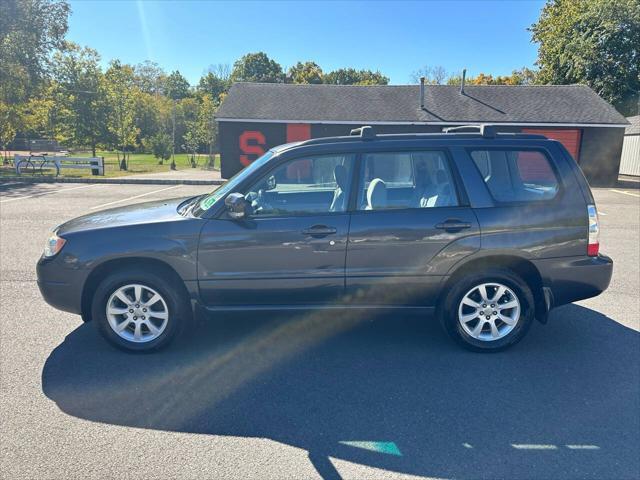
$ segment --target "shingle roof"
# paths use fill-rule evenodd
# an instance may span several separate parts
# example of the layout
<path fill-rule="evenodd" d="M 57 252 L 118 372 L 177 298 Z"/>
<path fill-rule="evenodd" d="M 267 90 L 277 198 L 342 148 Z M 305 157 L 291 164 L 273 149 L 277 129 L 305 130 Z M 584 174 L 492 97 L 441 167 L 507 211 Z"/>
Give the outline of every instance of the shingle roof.
<path fill-rule="evenodd" d="M 630 124 L 625 130 L 625 135 L 640 135 L 640 115 L 636 115 L 638 116 L 627 117 L 627 119 Z"/>
<path fill-rule="evenodd" d="M 419 104 L 419 85 L 376 86 L 313 85 L 259 83 L 234 83 L 215 117 L 219 120 L 230 119 L 245 119 L 283 121 L 339 122 L 388 122 L 415 123 L 430 122 L 436 123 L 457 122 L 606 124 L 627 125 L 626 119 L 588 87 L 580 85 L 560 86 L 465 86 L 465 95 L 460 95 L 458 86 L 438 85 L 425 85 L 425 109 L 421 111 Z"/>

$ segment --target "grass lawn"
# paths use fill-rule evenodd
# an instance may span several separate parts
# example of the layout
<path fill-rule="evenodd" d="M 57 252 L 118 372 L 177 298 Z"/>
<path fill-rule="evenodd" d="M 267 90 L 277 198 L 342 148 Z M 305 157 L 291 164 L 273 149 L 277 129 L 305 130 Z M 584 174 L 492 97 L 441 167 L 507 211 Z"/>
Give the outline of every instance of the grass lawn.
<path fill-rule="evenodd" d="M 104 151 L 97 151 L 96 155 L 105 159 L 105 177 L 113 177 L 136 174 L 166 172 L 170 170 L 171 160 L 165 161 L 160 165 L 155 157 L 151 154 L 144 154 L 132 153 L 129 158 L 128 167 L 127 171 L 120 170 L 116 152 Z M 66 169 L 62 168 L 60 172 L 60 176 L 69 178 L 92 177 L 91 171 L 87 169 Z M 188 154 L 175 154 L 176 169 L 180 170 L 192 168 Z M 15 175 L 15 168 L 13 165 L 5 166 L 0 166 L 0 177 L 5 176 L 11 176 Z M 202 169 L 206 167 L 208 159 L 208 155 L 200 155 L 196 157 L 197 164 L 196 168 Z M 80 157 L 90 157 L 92 152 L 74 152 L 69 156 Z M 216 169 L 220 169 L 220 157 L 218 153 L 214 160 L 214 165 Z M 45 176 L 55 176 L 55 170 L 48 169 L 43 171 Z M 35 175 L 40 175 L 39 170 Z"/>

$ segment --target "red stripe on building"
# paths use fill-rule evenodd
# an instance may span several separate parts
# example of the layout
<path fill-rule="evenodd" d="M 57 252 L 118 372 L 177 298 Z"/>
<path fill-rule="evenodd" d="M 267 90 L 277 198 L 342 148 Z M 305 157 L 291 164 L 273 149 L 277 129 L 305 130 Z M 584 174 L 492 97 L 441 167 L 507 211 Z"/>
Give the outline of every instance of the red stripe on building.
<path fill-rule="evenodd" d="M 543 135 L 550 139 L 556 140 L 563 144 L 576 161 L 579 162 L 579 158 L 581 137 L 581 129 L 523 129 L 522 132 L 527 133 Z"/>
<path fill-rule="evenodd" d="M 286 139 L 287 143 L 292 142 L 307 140 L 311 138 L 311 125 L 302 123 L 291 124 L 287 124 L 286 133 Z"/>

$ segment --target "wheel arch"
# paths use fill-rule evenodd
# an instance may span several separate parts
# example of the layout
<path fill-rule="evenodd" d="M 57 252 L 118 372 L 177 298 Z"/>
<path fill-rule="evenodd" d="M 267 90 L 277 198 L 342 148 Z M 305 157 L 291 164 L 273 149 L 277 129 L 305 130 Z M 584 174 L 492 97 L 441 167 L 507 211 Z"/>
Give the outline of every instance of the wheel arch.
<path fill-rule="evenodd" d="M 481 271 L 490 268 L 504 268 L 512 271 L 522 279 L 528 285 L 532 292 L 534 299 L 534 311 L 535 316 L 540 322 L 545 323 L 548 311 L 541 274 L 535 265 L 528 259 L 514 255 L 502 254 L 490 255 L 471 259 L 456 267 L 443 285 L 439 296 L 437 305 L 439 310 L 449 290 L 460 278 L 471 273 Z"/>
<path fill-rule="evenodd" d="M 183 290 L 181 293 L 185 295 L 185 298 L 189 298 L 189 293 L 184 282 L 177 272 L 168 264 L 164 261 L 152 258 L 140 257 L 128 257 L 108 260 L 95 267 L 90 274 L 84 284 L 81 299 L 81 316 L 84 322 L 91 322 L 91 303 L 93 294 L 101 281 L 108 275 L 121 269 L 134 267 L 154 271 L 158 273 L 165 278 L 169 279 Z"/>

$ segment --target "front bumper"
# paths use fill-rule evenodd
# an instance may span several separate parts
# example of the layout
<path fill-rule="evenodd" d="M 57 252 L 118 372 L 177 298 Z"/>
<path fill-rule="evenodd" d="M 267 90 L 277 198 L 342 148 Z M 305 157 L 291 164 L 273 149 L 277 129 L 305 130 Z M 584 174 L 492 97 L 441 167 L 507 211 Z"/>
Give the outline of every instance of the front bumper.
<path fill-rule="evenodd" d="M 64 257 L 57 256 L 53 258 L 48 259 L 41 257 L 36 266 L 38 287 L 45 301 L 50 305 L 57 309 L 76 314 L 81 314 L 82 306 L 82 293 L 87 274 L 84 270 L 73 268 L 73 265 L 68 265 Z"/>
<path fill-rule="evenodd" d="M 599 255 L 595 257 L 582 256 L 536 260 L 534 262 L 541 275 L 544 287 L 548 288 L 552 294 L 552 308 L 565 304 L 593 297 L 598 295 L 608 288 L 611 279 L 613 270 L 613 262 L 611 258 L 605 255 Z"/>

